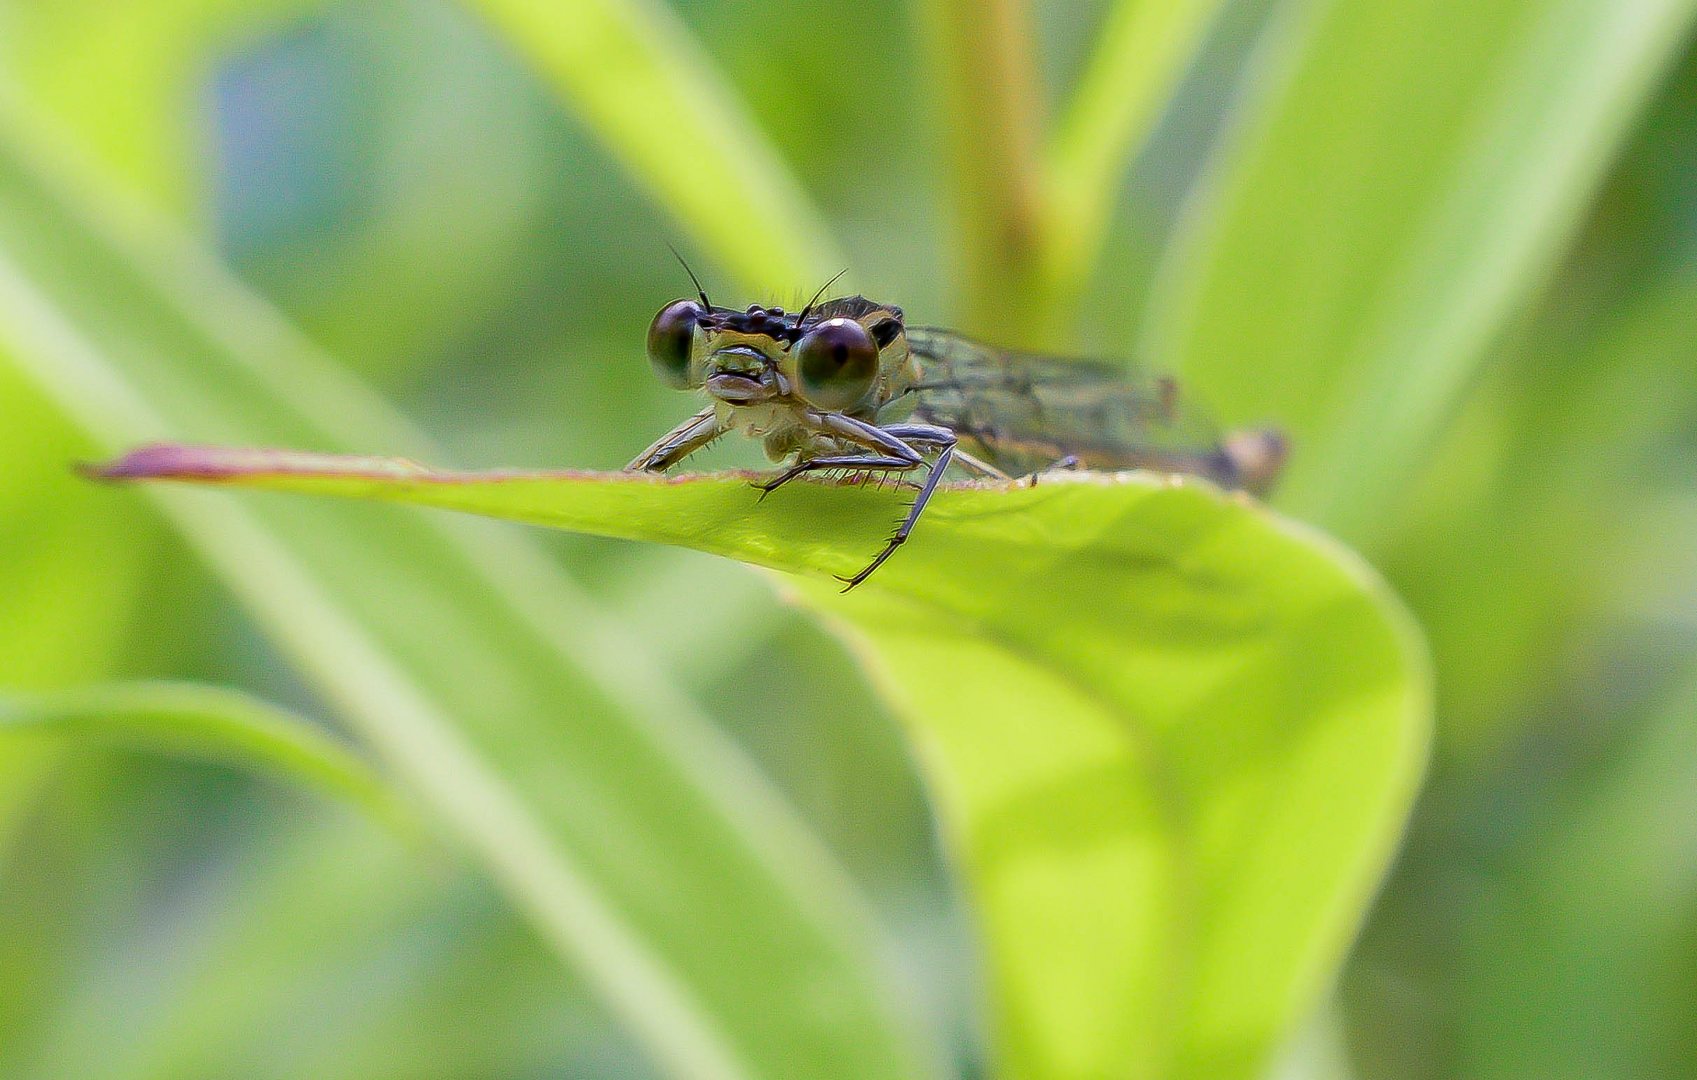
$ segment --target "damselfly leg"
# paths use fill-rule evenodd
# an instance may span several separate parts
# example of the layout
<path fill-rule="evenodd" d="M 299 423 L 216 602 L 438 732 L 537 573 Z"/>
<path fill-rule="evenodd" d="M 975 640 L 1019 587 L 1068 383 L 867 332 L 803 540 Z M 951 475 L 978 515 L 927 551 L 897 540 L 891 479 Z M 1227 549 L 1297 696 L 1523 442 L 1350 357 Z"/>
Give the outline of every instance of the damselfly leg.
<path fill-rule="evenodd" d="M 718 419 L 714 408 L 710 406 L 702 410 L 661 437 L 626 466 L 627 471 L 662 472 L 720 437 L 727 430 Z"/>
<path fill-rule="evenodd" d="M 915 523 L 919 518 L 955 453 L 955 446 L 952 441 L 944 446 L 937 459 L 932 465 L 924 484 L 906 516 L 886 544 L 885 548 L 862 570 L 850 578 L 837 577 L 846 584 L 842 592 L 846 593 L 865 580 L 906 541 Z"/>
<path fill-rule="evenodd" d="M 881 427 L 838 414 L 816 414 L 813 418 L 821 431 L 865 449 L 864 453 L 827 454 L 803 459 L 769 481 L 754 484 L 762 490 L 762 499 L 797 477 L 816 471 L 838 469 L 856 472 L 907 472 L 926 465 L 924 451 L 934 450 L 938 453 L 907 515 L 871 563 L 852 577 L 839 577 L 847 592 L 862 582 L 898 549 L 907 539 L 955 454 L 956 435 L 945 427 L 926 424 L 899 424 Z"/>

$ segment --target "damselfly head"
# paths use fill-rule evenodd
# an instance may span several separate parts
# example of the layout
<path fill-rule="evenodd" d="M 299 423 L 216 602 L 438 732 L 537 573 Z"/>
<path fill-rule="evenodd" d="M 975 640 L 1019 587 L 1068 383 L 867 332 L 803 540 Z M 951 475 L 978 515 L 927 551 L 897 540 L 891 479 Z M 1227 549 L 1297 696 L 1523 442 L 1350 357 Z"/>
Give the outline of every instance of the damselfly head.
<path fill-rule="evenodd" d="M 712 397 L 733 405 L 750 405 L 787 397 L 826 411 L 846 411 L 866 402 L 880 383 L 880 374 L 907 361 L 901 310 L 856 296 L 809 304 L 798 313 L 752 305 L 744 310 L 705 306 L 696 299 L 679 299 L 663 307 L 650 325 L 647 342 L 648 357 L 659 379 L 675 388 L 704 388 Z"/>

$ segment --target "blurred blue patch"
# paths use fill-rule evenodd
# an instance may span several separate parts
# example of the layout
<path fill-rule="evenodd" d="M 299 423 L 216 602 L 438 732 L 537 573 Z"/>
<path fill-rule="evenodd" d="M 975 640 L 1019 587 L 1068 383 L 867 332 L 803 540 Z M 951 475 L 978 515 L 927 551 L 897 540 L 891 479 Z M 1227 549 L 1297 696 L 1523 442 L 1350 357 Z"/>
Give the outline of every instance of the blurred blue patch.
<path fill-rule="evenodd" d="M 234 257 L 303 235 L 331 230 L 358 210 L 363 151 L 376 131 L 377 111 L 368 81 L 362 77 L 355 43 L 333 23 L 314 21 L 259 42 L 252 50 L 233 56 L 213 77 L 211 90 L 216 144 L 215 205 L 223 241 Z"/>

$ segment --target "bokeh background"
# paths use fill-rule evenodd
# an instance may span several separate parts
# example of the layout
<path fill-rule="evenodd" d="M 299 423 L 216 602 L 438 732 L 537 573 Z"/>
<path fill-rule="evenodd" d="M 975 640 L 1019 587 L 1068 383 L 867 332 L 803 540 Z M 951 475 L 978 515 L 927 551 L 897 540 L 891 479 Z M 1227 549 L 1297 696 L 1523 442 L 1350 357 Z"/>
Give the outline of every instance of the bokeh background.
<path fill-rule="evenodd" d="M 1292 236 L 1266 230 L 1270 304 L 1301 304 L 1304 282 L 1337 271 L 1324 234 L 1392 235 L 1409 208 L 1408 191 L 1349 182 L 1371 160 L 1420 164 L 1437 155 L 1460 69 L 1511 100 L 1599 34 L 1620 38 L 1592 83 L 1481 144 L 1529 160 L 1572 137 L 1562 176 L 1481 206 L 1533 205 L 1532 239 L 1504 238 L 1516 266 L 1477 280 L 1492 300 L 1458 333 L 1411 357 L 1453 383 L 1402 442 L 1406 466 L 1357 473 L 1344 435 L 1297 444 L 1342 463 L 1293 492 L 1291 508 L 1354 542 L 1407 600 L 1433 645 L 1439 710 L 1431 772 L 1401 853 L 1332 999 L 1285 1068 L 1300 1077 L 1697 1077 L 1697 243 L 1697 65 L 1687 4 L 1429 4 L 1338 46 L 1308 116 L 1300 173 L 1265 198 L 1304 208 Z M 737 253 L 651 181 L 489 5 L 438 0 L 5 0 L 0 29 L 9 128 L 64 148 L 128 208 L 198 239 L 313 343 L 418 423 L 447 464 L 616 468 L 691 408 L 651 379 L 640 345 L 653 310 L 689 288 L 667 245 L 687 254 L 718 299 L 792 302 L 815 288 L 807 262 Z M 16 739 L 0 742 L 0 1077 L 650 1077 L 651 1066 L 477 866 L 439 845 L 407 841 L 323 796 L 226 766 L 120 747 Z M 1309 19 L 1347 35 L 1358 0 L 1252 0 L 1214 5 L 1116 170 L 1087 275 L 1034 284 L 1008 268 L 979 203 L 996 195 L 957 137 L 988 86 L 950 69 L 948 32 L 927 4 L 678 0 L 647 12 L 742 107 L 823 219 L 843 264 L 845 289 L 898 302 L 916 319 L 1028 342 L 1161 362 L 1173 251 L 1257 197 L 1218 194 L 1270 88 L 1283 85 Z M 799 806 L 897 933 L 931 1025 L 963 1076 L 986 1070 L 970 938 L 898 725 L 841 644 L 752 570 L 689 552 L 547 534 L 536 539 L 597 609 L 618 620 Z M 0 350 L 0 692 L 48 691 L 134 676 L 238 686 L 336 725 L 336 710 L 145 500 L 83 485 L 66 466 L 106 447 Z M 1023 52 L 1036 116 L 1061 113 L 1122 4 L 1033 5 Z M 1316 362 L 1311 385 L 1275 364 L 1266 385 L 1226 328 L 1214 334 L 1238 375 L 1202 368 L 1227 422 L 1281 421 L 1281 400 L 1368 398 L 1383 385 Z M 1451 310 L 1420 308 L 1417 271 L 1406 330 L 1451 325 Z M 1515 173 L 1456 176 L 1462 214 L 1471 188 Z M 1437 256 L 1429 275 L 1469 277 Z M 1616 96 L 1600 122 L 1587 95 Z M 707 464 L 749 461 L 728 445 Z M 1311 349 L 1354 355 L 1318 333 Z M 1477 37 L 1450 37 L 1476 11 Z"/>

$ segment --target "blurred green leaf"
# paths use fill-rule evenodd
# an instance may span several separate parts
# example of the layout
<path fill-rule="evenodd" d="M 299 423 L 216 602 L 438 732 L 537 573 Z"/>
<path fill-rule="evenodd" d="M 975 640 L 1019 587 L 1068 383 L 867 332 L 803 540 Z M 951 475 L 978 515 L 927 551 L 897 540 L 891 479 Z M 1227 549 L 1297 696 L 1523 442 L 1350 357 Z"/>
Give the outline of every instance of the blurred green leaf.
<path fill-rule="evenodd" d="M 487 528 L 301 503 L 235 511 L 223 502 L 160 492 L 159 505 L 366 744 L 440 813 L 658 1065 L 676 1076 L 932 1075 L 931 1053 L 890 964 L 890 947 L 851 882 L 794 810 L 646 656 L 627 629 L 596 608 L 525 539 Z M 174 434 L 349 448 L 362 442 L 428 454 L 428 443 L 226 276 L 208 257 L 147 216 L 40 128 L 40 119 L 0 92 L 0 337 L 14 361 L 102 446 Z"/>
<path fill-rule="evenodd" d="M 163 536 L 150 515 L 108 498 L 89 498 L 88 488 L 65 464 L 93 448 L 36 389 L 14 371 L 0 346 L 0 694 L 58 689 L 112 674 L 141 607 L 144 580 Z M 0 761 L 0 891 L 12 893 L 11 903 L 0 903 L 0 1041 L 0 1075 L 7 1075 L 30 1042 L 29 1019 L 68 977 L 65 952 L 70 916 L 55 889 L 29 896 L 17 850 L 42 797 L 65 763 L 60 746 L 9 739 Z"/>
<path fill-rule="evenodd" d="M 1647 482 L 1646 465 L 1697 398 L 1686 378 L 1697 333 L 1697 282 L 1636 280 L 1633 290 L 1603 313 L 1573 312 L 1558 299 L 1533 333 L 1504 350 L 1499 376 L 1483 384 L 1439 448 L 1407 505 L 1398 508 L 1380 563 L 1421 617 L 1443 677 L 1440 687 L 1441 737 L 1450 752 L 1482 762 L 1539 717 L 1540 699 L 1551 692 L 1551 669 L 1572 663 L 1567 654 L 1576 641 L 1595 639 L 1620 587 L 1622 568 L 1645 562 L 1631 553 L 1645 542 L 1643 512 L 1656 486 Z M 1685 544 L 1675 542 L 1636 572 L 1657 574 L 1679 559 Z"/>
<path fill-rule="evenodd" d="M 1691 963 L 1697 931 L 1697 672 L 1688 672 L 1638 724 L 1603 773 L 1582 784 L 1555 820 L 1535 834 L 1480 906 L 1459 951 L 1464 965 L 1457 984 L 1466 988 L 1468 1008 L 1457 1018 L 1463 1029 L 1456 1059 L 1463 1075 L 1493 1080 L 1607 1077 L 1634 1080 L 1690 1075 L 1694 1062 L 1691 1033 L 1697 1021 L 1697 967 Z"/>
<path fill-rule="evenodd" d="M 1022 0 L 929 0 L 920 6 L 933 60 L 927 67 L 944 117 L 943 134 L 951 167 L 951 194 L 954 216 L 952 267 L 963 306 L 958 321 L 962 329 L 1013 345 L 1035 345 L 1046 328 L 1031 325 L 1042 313 L 1042 297 L 1031 288 L 1037 255 L 1042 186 L 1040 163 L 1041 121 L 1030 14 Z"/>
<path fill-rule="evenodd" d="M 542 236 L 562 186 L 589 202 L 575 178 L 589 163 L 560 160 L 562 149 L 547 140 L 560 120 L 516 59 L 471 15 L 454 4 L 409 2 L 339 4 L 302 25 L 256 40 L 226 58 L 202 92 L 209 100 L 208 137 L 217 141 L 217 235 L 235 270 L 318 342 L 360 371 L 390 376 L 399 367 L 430 369 L 453 342 L 471 339 L 485 356 L 498 352 L 488 323 L 526 284 L 515 279 Z M 635 204 L 642 198 L 613 168 L 600 169 Z"/>
<path fill-rule="evenodd" d="M 1110 215 L 1131 159 L 1147 141 L 1226 0 L 1116 0 L 1107 13 L 1087 65 L 1060 114 L 1045 156 L 1045 196 L 1039 241 L 1043 290 L 1058 317 L 1074 305 L 1107 239 Z"/>
<path fill-rule="evenodd" d="M 10 369 L 0 350 L 0 553 L 0 691 L 52 689 L 108 674 L 134 616 L 151 547 L 159 540 L 158 530 L 132 508 L 88 497 L 89 493 L 65 465 L 91 447 L 33 386 Z M 0 863 L 4 860 L 9 828 L 51 768 L 56 756 L 48 746 L 15 747 L 0 758 Z M 87 573 L 91 565 L 100 565 L 102 573 Z"/>
<path fill-rule="evenodd" d="M 1176 486 L 1133 474 L 1126 477 L 1058 476 L 1037 486 L 940 490 L 911 544 L 852 595 L 809 580 L 803 595 L 852 629 L 863 653 L 909 714 L 921 760 L 971 886 L 988 948 L 1002 1067 L 1011 1075 L 1255 1076 L 1288 1028 L 1316 1006 L 1390 857 L 1424 762 L 1430 703 L 1423 648 L 1399 604 L 1365 566 L 1327 540 L 1206 485 Z M 760 504 L 742 475 L 671 480 L 623 473 L 438 473 L 402 460 L 156 445 L 100 470 L 108 478 L 174 480 L 402 502 L 474 512 L 590 533 L 681 544 L 812 577 L 859 570 L 904 502 L 898 494 L 794 484 Z"/>
<path fill-rule="evenodd" d="M 145 931 L 147 906 L 171 871 L 183 868 L 172 856 L 183 849 L 184 837 L 204 825 L 209 815 L 204 792 L 183 792 L 185 775 L 193 769 L 170 759 L 119 754 L 79 753 L 65 748 L 53 776 L 15 836 L 0 871 L 0 962 L 7 977 L 0 981 L 0 1076 L 37 1079 L 58 1045 L 55 1022 L 65 1003 L 91 984 L 106 987 L 116 982 L 109 947 L 120 938 Z M 77 1026 L 78 1047 L 109 1046 L 118 1019 L 110 1008 L 94 1022 Z M 0 761 L 26 740 L 0 735 Z M 138 964 L 137 978 L 146 978 L 154 972 Z M 240 784 L 243 777 L 225 772 L 222 779 Z M 95 1075 L 83 1070 L 76 1080 Z"/>
<path fill-rule="evenodd" d="M 519 53 L 532 61 L 573 110 L 708 253 L 748 287 L 765 288 L 825 280 L 843 265 L 825 224 L 781 158 L 697 42 L 659 0 L 461 0 L 503 33 Z"/>
<path fill-rule="evenodd" d="M 258 833 L 224 854 L 222 871 L 201 884 L 204 902 L 141 915 L 163 925 L 107 951 L 125 956 L 150 955 L 160 937 L 171 942 L 140 981 L 107 977 L 85 980 L 81 994 L 55 1018 L 55 1038 L 43 1054 L 40 1080 L 168 1080 L 251 1075 L 260 1061 L 268 1077 L 529 1075 L 545 1057 L 580 1040 L 623 1045 L 603 1014 L 585 1005 L 565 971 L 481 880 L 435 850 L 421 860 L 420 851 L 345 815 L 315 815 L 302 819 L 271 811 Z"/>
<path fill-rule="evenodd" d="M 103 163 L 160 205 L 182 214 L 198 216 L 205 192 L 203 112 L 194 105 L 217 54 L 267 26 L 326 5 L 327 0 L 150 0 L 146 3 L 113 3 L 108 0 L 55 0 L 51 3 L 13 2 L 5 4 L 5 33 L 0 36 L 0 49 L 12 77 L 28 90 L 33 101 L 84 140 Z"/>
<path fill-rule="evenodd" d="M 1292 432 L 1296 449 L 1283 503 L 1357 538 L 1377 526 L 1416 462 L 1471 381 L 1492 335 L 1549 272 L 1638 107 L 1683 39 L 1697 5 L 1690 0 L 1455 0 L 1415 6 L 1347 0 L 1321 5 L 1289 4 L 1263 51 L 1262 80 L 1167 266 L 1167 290 L 1157 310 L 1149 353 L 1186 370 L 1229 421 L 1274 419 Z"/>
<path fill-rule="evenodd" d="M 398 826 L 408 818 L 393 789 L 370 766 L 303 717 L 235 691 L 190 683 L 108 683 L 41 694 L 0 696 L 0 736 L 39 736 L 130 745 L 163 753 L 209 759 L 301 782 L 352 802 L 389 825 Z"/>
<path fill-rule="evenodd" d="M 1327 1002 L 1284 1048 L 1274 1066 L 1268 1073 L 1268 1080 L 1356 1080 L 1359 1074 L 1351 1063 L 1344 1020 L 1334 1002 Z"/>
<path fill-rule="evenodd" d="M 102 676 L 112 664 L 130 626 L 159 531 L 146 515 L 108 500 L 93 499 L 67 465 L 96 445 L 80 436 L 43 395 L 13 370 L 0 349 L 0 548 L 5 554 L 0 560 L 0 689 L 47 690 Z M 86 572 L 92 564 L 102 568 L 99 574 Z"/>

